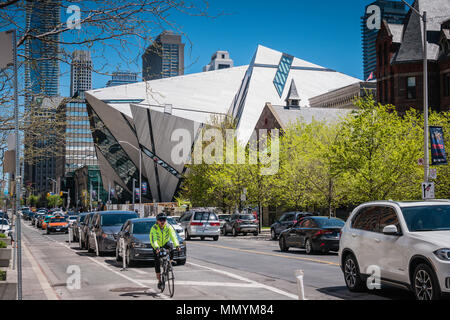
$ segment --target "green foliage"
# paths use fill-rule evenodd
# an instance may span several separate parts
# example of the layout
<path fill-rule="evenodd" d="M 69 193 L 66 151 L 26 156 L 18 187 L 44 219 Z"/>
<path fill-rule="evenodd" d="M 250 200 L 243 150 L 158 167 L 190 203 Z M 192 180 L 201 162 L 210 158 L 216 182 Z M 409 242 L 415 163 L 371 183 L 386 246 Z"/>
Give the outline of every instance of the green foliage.
<path fill-rule="evenodd" d="M 58 207 L 62 205 L 63 203 L 63 199 L 58 195 L 50 195 L 48 196 L 47 197 L 48 206 L 50 207 Z"/>
<path fill-rule="evenodd" d="M 39 196 L 34 195 L 30 195 L 28 198 L 28 204 L 33 207 L 34 207 L 38 204 L 39 198 Z"/>
<path fill-rule="evenodd" d="M 7 275 L 7 271 L 0 270 L 0 281 L 6 281 Z"/>
<path fill-rule="evenodd" d="M 2 239 L 3 238 L 4 239 L 8 237 L 3 233 L 0 233 L 0 239 Z"/>
<path fill-rule="evenodd" d="M 7 244 L 3 241 L 0 241 L 0 249 L 7 248 Z"/>
<path fill-rule="evenodd" d="M 412 109 L 400 115 L 393 106 L 377 104 L 372 97 L 356 100 L 355 104 L 358 108 L 337 123 L 310 122 L 299 121 L 285 130 L 280 138 L 279 161 L 279 169 L 274 175 L 261 175 L 261 162 L 254 164 L 209 164 L 203 163 L 189 165 L 189 171 L 184 180 L 182 197 L 190 200 L 193 206 L 214 206 L 230 211 L 245 205 L 276 206 L 298 210 L 327 210 L 331 216 L 336 208 L 355 205 L 368 201 L 379 200 L 421 200 L 420 184 L 423 180 L 424 168 L 417 164 L 417 160 L 423 157 L 423 116 Z M 450 165 L 438 166 L 438 177 L 436 181 L 436 198 L 450 198 Z M 443 125 L 445 137 L 450 137 L 450 112 L 442 113 L 430 112 L 430 125 Z M 227 127 L 233 127 L 230 123 L 226 125 L 214 123 L 222 130 Z M 241 200 L 243 190 L 247 191 L 245 204 Z M 235 151 L 245 148 L 235 141 Z M 249 154 L 248 145 L 244 151 Z"/>

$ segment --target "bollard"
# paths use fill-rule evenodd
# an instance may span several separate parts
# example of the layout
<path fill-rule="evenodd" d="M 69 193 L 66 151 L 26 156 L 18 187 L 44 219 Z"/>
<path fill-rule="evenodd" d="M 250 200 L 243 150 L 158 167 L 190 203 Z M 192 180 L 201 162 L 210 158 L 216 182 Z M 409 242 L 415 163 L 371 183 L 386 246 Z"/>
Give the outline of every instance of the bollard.
<path fill-rule="evenodd" d="M 92 231 L 92 235 L 94 239 L 96 251 L 96 255 L 99 256 L 99 250 L 97 238 L 95 233 L 93 232 Z"/>
<path fill-rule="evenodd" d="M 79 230 L 78 235 L 79 244 L 79 248 L 82 249 L 82 245 L 81 234 L 81 230 Z"/>
<path fill-rule="evenodd" d="M 296 270 L 295 272 L 295 276 L 297 280 L 298 292 L 298 299 L 301 300 L 307 300 L 305 296 L 303 279 L 304 277 L 304 271 L 302 270 Z"/>
<path fill-rule="evenodd" d="M 69 243 L 69 247 L 71 244 L 72 234 L 72 230 L 69 226 L 68 228 L 69 242 L 68 240 Z"/>
<path fill-rule="evenodd" d="M 123 269 L 121 270 L 125 270 L 127 269 L 126 262 L 126 250 L 124 238 L 121 238 L 120 240 L 122 249 L 122 253 Z"/>

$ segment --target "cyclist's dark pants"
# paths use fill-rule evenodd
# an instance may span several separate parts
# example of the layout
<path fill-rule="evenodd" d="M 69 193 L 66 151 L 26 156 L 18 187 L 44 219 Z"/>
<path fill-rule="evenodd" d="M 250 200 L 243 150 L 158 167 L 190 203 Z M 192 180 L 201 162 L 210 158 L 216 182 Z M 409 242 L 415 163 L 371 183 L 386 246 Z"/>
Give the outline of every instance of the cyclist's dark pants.
<path fill-rule="evenodd" d="M 155 269 L 156 273 L 161 273 L 160 262 L 160 260 L 157 254 L 156 255 L 156 250 L 154 250 L 154 255 Z M 170 255 L 170 260 L 173 260 L 173 244 L 170 242 L 168 242 L 162 247 L 169 251 Z"/>

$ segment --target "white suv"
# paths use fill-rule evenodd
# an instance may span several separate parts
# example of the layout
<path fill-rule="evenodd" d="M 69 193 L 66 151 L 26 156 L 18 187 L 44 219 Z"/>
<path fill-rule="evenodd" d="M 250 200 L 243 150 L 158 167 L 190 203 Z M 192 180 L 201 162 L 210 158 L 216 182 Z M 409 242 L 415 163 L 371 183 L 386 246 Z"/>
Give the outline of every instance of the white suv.
<path fill-rule="evenodd" d="M 353 211 L 342 230 L 339 254 L 341 268 L 344 274 L 346 285 L 350 291 L 361 291 L 367 288 L 367 281 L 373 281 L 374 275 L 379 274 L 381 278 L 380 282 L 398 285 L 413 291 L 418 300 L 432 300 L 439 299 L 442 293 L 450 293 L 450 201 L 442 200 L 417 202 L 399 202 L 387 201 L 366 203 L 359 206 Z"/>

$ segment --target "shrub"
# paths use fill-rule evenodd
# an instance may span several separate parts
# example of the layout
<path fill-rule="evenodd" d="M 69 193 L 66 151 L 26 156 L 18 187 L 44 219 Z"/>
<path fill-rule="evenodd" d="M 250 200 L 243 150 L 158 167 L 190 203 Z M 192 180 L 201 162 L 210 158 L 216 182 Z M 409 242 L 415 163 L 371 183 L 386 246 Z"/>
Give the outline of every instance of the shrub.
<path fill-rule="evenodd" d="M 3 248 L 7 248 L 7 244 L 5 242 L 1 241 L 0 242 L 0 249 Z"/>
<path fill-rule="evenodd" d="M 0 270 L 0 281 L 6 281 L 6 271 Z"/>
<path fill-rule="evenodd" d="M 3 238 L 7 238 L 7 237 L 4 233 L 0 233 L 0 239 Z"/>

